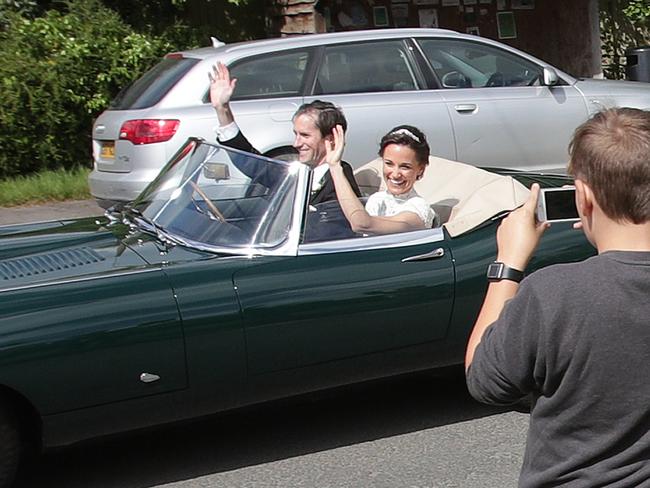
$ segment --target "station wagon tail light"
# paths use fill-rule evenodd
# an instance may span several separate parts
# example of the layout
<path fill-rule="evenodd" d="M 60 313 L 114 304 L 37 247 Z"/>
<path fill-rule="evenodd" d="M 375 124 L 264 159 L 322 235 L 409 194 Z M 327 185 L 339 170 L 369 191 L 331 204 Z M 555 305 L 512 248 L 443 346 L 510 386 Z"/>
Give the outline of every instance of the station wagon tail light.
<path fill-rule="evenodd" d="M 129 141 L 136 145 L 164 142 L 172 138 L 177 131 L 180 121 L 173 119 L 138 119 L 124 122 L 119 133 L 119 139 Z"/>

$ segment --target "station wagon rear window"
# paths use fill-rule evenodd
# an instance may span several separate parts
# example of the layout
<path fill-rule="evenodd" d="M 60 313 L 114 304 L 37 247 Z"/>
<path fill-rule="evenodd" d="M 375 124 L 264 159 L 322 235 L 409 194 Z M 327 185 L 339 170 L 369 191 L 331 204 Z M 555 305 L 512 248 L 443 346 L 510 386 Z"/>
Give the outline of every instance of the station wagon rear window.
<path fill-rule="evenodd" d="M 175 57 L 166 57 L 136 81 L 122 90 L 110 104 L 109 109 L 116 110 L 127 110 L 148 108 L 159 102 L 168 92 L 193 66 L 199 62 L 199 59 L 173 56 Z"/>

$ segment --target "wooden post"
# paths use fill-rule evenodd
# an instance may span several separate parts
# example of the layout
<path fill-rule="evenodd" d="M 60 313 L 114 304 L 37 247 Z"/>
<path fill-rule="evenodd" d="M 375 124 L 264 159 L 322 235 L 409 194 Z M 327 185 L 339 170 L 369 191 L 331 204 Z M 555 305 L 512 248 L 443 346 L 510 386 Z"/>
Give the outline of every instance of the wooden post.
<path fill-rule="evenodd" d="M 282 37 L 320 32 L 324 32 L 325 29 L 323 17 L 315 10 L 316 0 L 276 0 L 271 2 L 269 10 L 270 26 L 270 35 Z"/>

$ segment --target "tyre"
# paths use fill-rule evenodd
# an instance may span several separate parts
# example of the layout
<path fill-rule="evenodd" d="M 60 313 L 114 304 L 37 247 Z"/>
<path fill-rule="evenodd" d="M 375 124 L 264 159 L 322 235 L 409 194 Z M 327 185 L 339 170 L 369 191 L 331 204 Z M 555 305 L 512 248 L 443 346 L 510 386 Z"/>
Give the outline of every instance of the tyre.
<path fill-rule="evenodd" d="M 21 438 L 18 421 L 13 412 L 5 405 L 0 402 L 0 488 L 8 488 L 11 486 L 16 474 L 21 455 Z"/>

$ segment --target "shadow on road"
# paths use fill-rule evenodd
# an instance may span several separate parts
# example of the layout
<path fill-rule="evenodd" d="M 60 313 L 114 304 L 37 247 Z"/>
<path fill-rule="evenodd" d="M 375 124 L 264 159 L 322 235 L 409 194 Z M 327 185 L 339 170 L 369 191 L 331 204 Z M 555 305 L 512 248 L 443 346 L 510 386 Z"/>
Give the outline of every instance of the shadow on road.
<path fill-rule="evenodd" d="M 240 410 L 195 421 L 98 441 L 89 442 L 48 453 L 26 469 L 16 488 L 145 488 L 260 464 L 474 419 L 499 413 L 505 410 L 478 404 L 468 396 L 461 370 L 454 370 L 443 377 L 421 374 L 370 383 Z"/>

